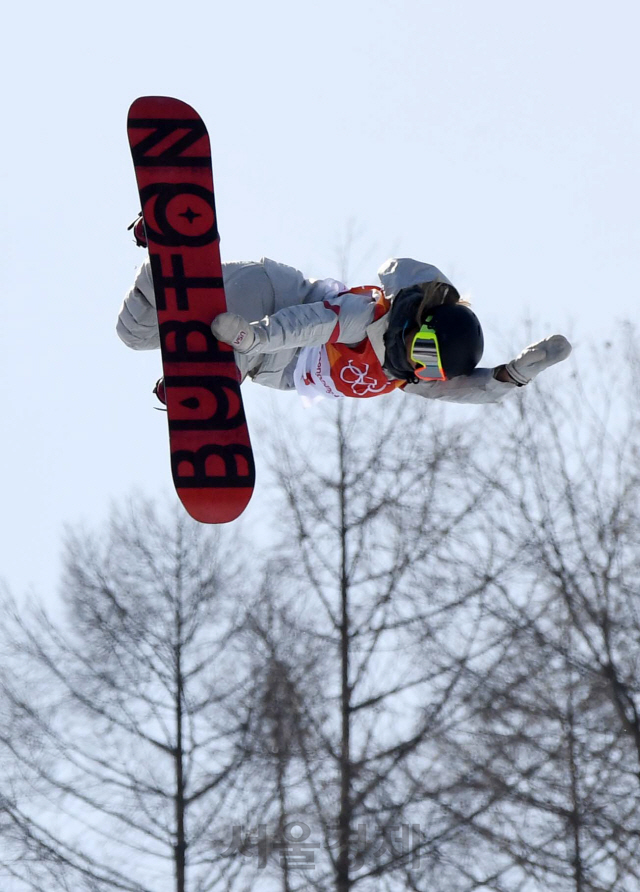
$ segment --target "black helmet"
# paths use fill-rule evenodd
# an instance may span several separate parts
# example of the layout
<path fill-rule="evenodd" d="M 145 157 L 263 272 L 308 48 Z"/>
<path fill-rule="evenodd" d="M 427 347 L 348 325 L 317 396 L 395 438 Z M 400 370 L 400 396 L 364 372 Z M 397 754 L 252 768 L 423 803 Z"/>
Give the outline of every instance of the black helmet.
<path fill-rule="evenodd" d="M 484 340 L 481 325 L 477 317 L 469 307 L 456 303 L 438 306 L 426 312 L 422 321 L 436 332 L 443 369 L 447 379 L 470 374 L 481 359 L 484 347 Z"/>
<path fill-rule="evenodd" d="M 482 356 L 484 344 L 483 335 L 479 320 L 469 308 L 458 303 L 458 293 L 449 285 L 454 301 L 433 306 L 432 297 L 425 300 L 424 290 L 418 286 L 400 291 L 392 303 L 388 328 L 384 336 L 385 350 L 384 368 L 394 377 L 413 383 L 419 382 L 415 369 L 407 357 L 406 337 L 409 331 L 425 323 L 436 332 L 444 372 L 447 378 L 470 374 L 476 366 Z"/>

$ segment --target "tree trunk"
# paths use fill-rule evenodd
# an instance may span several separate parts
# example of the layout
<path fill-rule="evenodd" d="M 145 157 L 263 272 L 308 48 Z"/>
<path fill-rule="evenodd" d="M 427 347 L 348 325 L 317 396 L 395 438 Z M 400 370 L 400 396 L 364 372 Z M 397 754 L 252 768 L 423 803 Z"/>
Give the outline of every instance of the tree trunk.
<path fill-rule="evenodd" d="M 182 624 L 179 607 L 176 613 L 177 638 L 175 652 L 175 707 L 176 729 L 175 766 L 176 789 L 175 799 L 176 841 L 174 849 L 176 888 L 176 892 L 186 892 L 186 853 L 187 849 L 185 824 L 186 815 L 184 767 L 183 728 L 184 683 L 182 672 L 182 650 L 181 646 L 182 632 Z"/>
<path fill-rule="evenodd" d="M 351 817 L 351 757 L 350 744 L 351 694 L 349 674 L 350 641 L 347 536 L 346 497 L 346 444 L 341 412 L 338 421 L 339 443 L 339 467 L 340 479 L 339 498 L 340 502 L 341 592 L 340 652 L 341 668 L 341 746 L 340 769 L 340 803 L 338 821 L 339 846 L 338 851 L 336 883 L 336 892 L 349 892 L 351 886 L 350 867 Z"/>

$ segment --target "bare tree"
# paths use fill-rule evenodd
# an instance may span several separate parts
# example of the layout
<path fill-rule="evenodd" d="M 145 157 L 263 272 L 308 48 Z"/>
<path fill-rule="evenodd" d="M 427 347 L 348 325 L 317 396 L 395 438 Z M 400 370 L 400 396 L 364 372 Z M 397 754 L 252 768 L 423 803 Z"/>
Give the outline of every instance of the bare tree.
<path fill-rule="evenodd" d="M 400 398 L 376 400 L 376 405 L 344 404 L 329 407 L 305 444 L 302 432 L 275 443 L 273 469 L 278 490 L 286 494 L 287 508 L 282 517 L 283 537 L 277 551 L 281 561 L 275 595 L 296 606 L 281 612 L 276 635 L 272 623 L 269 649 L 275 662 L 286 652 L 290 657 L 278 663 L 281 683 L 285 676 L 290 706 L 285 746 L 276 748 L 286 759 L 287 776 L 299 778 L 279 818 L 279 827 L 297 822 L 306 827 L 305 845 L 278 837 L 273 848 L 296 853 L 298 870 L 289 873 L 286 889 L 313 888 L 345 892 L 355 887 L 421 888 L 425 857 L 434 870 L 438 848 L 463 851 L 468 820 L 447 806 L 448 792 L 463 788 L 463 777 L 441 759 L 441 742 L 470 720 L 476 707 L 461 679 L 471 676 L 479 687 L 478 672 L 494 659 L 488 641 L 494 619 L 484 604 L 503 569 L 494 558 L 488 546 L 483 514 L 476 509 L 494 492 L 485 479 L 468 473 L 478 440 L 478 430 L 446 421 L 443 409 Z M 291 658 L 292 640 L 313 665 L 311 685 L 300 653 Z M 261 717 L 265 730 L 274 717 Z M 264 628 L 253 632 L 264 640 Z"/>
<path fill-rule="evenodd" d="M 240 630 L 238 654 L 246 659 L 249 684 L 241 697 L 228 703 L 232 725 L 240 716 L 245 720 L 243 788 L 253 806 L 251 814 L 244 817 L 244 832 L 230 851 L 231 859 L 238 856 L 251 859 L 257 888 L 263 889 L 267 876 L 271 877 L 275 888 L 290 892 L 297 887 L 295 871 L 305 853 L 294 854 L 291 845 L 305 829 L 306 820 L 304 788 L 305 766 L 314 762 L 319 765 L 324 755 L 318 748 L 311 717 L 318 723 L 324 715 L 323 686 L 332 656 L 323 642 L 310 640 L 299 633 L 299 622 L 305 609 L 289 593 L 283 562 L 276 558 L 270 562 L 254 601 L 249 607 L 244 628 Z"/>
<path fill-rule="evenodd" d="M 227 865 L 212 858 L 210 843 L 211 826 L 233 811 L 242 795 L 235 785 L 242 752 L 242 725 L 230 725 L 220 707 L 245 684 L 230 647 L 233 630 L 242 623 L 242 590 L 238 582 L 238 546 L 192 522 L 178 510 L 168 519 L 137 499 L 126 512 L 115 512 L 107 531 L 95 536 L 80 532 L 68 535 L 61 598 L 65 619 L 51 617 L 34 603 L 27 610 L 5 601 L 2 616 L 2 644 L 6 660 L 1 678 L 3 701 L 9 718 L 0 731 L 0 755 L 22 782 L 5 796 L 5 827 L 23 854 L 22 860 L 0 861 L 14 878 L 14 889 L 90 889 L 155 890 L 172 888 L 178 891 L 212 889 Z"/>
<path fill-rule="evenodd" d="M 489 678 L 482 692 L 475 747 L 466 746 L 464 757 L 471 767 L 491 759 L 491 772 L 477 770 L 478 783 L 504 790 L 499 806 L 485 819 L 473 821 L 477 831 L 492 837 L 494 844 L 513 855 L 517 866 L 508 873 L 514 888 L 550 888 L 578 892 L 635 890 L 640 882 L 640 741 L 638 668 L 640 664 L 640 480 L 637 460 L 640 447 L 640 419 L 636 398 L 639 366 L 633 338 L 619 337 L 616 353 L 606 344 L 590 363 L 592 369 L 616 368 L 615 380 L 582 370 L 559 390 L 544 381 L 501 415 L 496 435 L 505 446 L 500 464 L 489 471 L 502 498 L 494 505 L 492 521 L 501 532 L 503 553 L 513 555 L 511 580 L 497 591 L 493 607 L 513 645 L 498 675 Z"/>
<path fill-rule="evenodd" d="M 274 490 L 270 516 L 281 521 L 267 559 L 206 533 L 179 515 L 166 524 L 150 507 L 117 516 L 103 539 L 77 534 L 69 537 L 63 592 L 65 624 L 33 606 L 26 614 L 4 605 L 0 763 L 4 770 L 0 824 L 6 851 L 0 861 L 16 889 L 87 889 L 269 892 L 445 889 L 449 892 L 634 892 L 640 884 L 640 721 L 639 499 L 640 411 L 636 398 L 640 360 L 629 337 L 625 361 L 618 350 L 616 388 L 583 388 L 579 376 L 559 390 L 542 381 L 502 407 L 452 410 L 397 396 L 333 404 L 309 414 L 309 429 L 272 439 Z"/>
<path fill-rule="evenodd" d="M 289 503 L 281 555 L 281 587 L 298 607 L 285 613 L 270 647 L 275 657 L 292 640 L 323 648 L 321 697 L 309 696 L 300 680 L 292 722 L 301 741 L 287 752 L 287 772 L 300 780 L 279 818 L 308 822 L 315 851 L 314 870 L 289 872 L 286 887 L 418 889 L 597 892 L 635 889 L 638 883 L 638 612 L 637 605 L 639 412 L 629 395 L 637 389 L 637 358 L 628 354 L 629 392 L 618 377 L 619 407 L 590 390 L 591 405 L 576 378 L 559 391 L 540 382 L 511 404 L 483 412 L 482 425 L 453 425 L 437 407 L 422 408 L 389 398 L 384 406 L 333 406 L 306 446 L 302 435 L 277 444 L 274 468 Z"/>

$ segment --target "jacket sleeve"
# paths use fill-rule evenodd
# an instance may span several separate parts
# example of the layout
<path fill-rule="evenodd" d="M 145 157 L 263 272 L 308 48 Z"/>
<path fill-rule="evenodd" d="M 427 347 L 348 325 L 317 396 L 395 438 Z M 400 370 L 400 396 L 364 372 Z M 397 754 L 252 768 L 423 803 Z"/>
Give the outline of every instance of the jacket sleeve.
<path fill-rule="evenodd" d="M 330 342 L 357 344 L 366 337 L 366 330 L 374 315 L 375 301 L 366 296 L 347 292 L 324 300 L 286 307 L 257 322 L 251 323 L 256 339 L 248 354 L 266 354 L 303 347 L 317 346 Z"/>
<path fill-rule="evenodd" d="M 417 384 L 408 384 L 403 388 L 404 392 L 428 398 L 461 403 L 472 403 L 476 404 L 500 402 L 505 396 L 515 392 L 518 388 L 516 384 L 506 383 L 496 380 L 493 376 L 494 369 L 482 368 L 477 368 L 468 376 L 461 376 L 445 381 L 421 382 Z"/>
<path fill-rule="evenodd" d="M 340 292 L 345 290 L 345 286 L 333 279 L 306 281 L 300 272 L 289 267 L 265 259 L 259 263 L 223 265 L 223 275 L 229 278 L 229 291 L 227 297 L 229 309 L 246 314 L 243 289 L 252 288 L 258 296 L 252 303 L 257 304 L 273 302 L 273 295 L 282 299 L 294 298 L 292 303 L 254 323 L 249 316 L 258 337 L 251 353 L 276 352 L 299 346 L 326 343 L 335 332 L 355 343 L 363 339 L 366 333 L 365 329 L 373 314 L 373 305 L 363 296 Z M 118 315 L 117 334 L 126 345 L 137 350 L 157 349 L 160 345 L 150 262 L 147 258 L 137 272 L 133 286 L 127 293 Z"/>
<path fill-rule="evenodd" d="M 147 259 L 137 271 L 133 286 L 127 293 L 118 316 L 116 330 L 119 337 L 127 346 L 137 350 L 147 350 L 159 348 L 160 344 L 154 293 L 149 260 Z"/>

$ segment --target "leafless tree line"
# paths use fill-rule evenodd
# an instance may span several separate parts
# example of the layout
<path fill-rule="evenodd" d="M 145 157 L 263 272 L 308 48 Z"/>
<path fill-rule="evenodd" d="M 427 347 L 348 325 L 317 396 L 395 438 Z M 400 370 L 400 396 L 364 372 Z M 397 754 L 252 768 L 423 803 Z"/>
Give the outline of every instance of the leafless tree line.
<path fill-rule="evenodd" d="M 60 616 L 4 598 L 0 622 L 0 878 L 8 892 L 32 890 L 223 892 L 412 890 L 446 892 L 632 892 L 640 887 L 640 611 L 637 580 L 640 561 L 638 358 L 629 335 L 626 348 L 590 364 L 600 369 L 617 362 L 617 379 L 555 371 L 501 406 L 462 410 L 398 396 L 328 405 L 308 415 L 310 430 L 268 435 L 274 476 L 267 514 L 272 532 L 266 547 L 258 530 L 209 530 L 137 498 L 97 532 L 67 535 Z"/>

